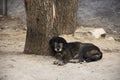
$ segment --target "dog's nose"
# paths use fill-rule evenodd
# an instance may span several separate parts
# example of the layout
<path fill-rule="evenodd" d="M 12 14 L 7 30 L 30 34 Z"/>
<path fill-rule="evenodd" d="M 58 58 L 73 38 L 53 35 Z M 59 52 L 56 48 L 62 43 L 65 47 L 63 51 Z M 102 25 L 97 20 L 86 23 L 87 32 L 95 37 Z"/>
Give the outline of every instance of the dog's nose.
<path fill-rule="evenodd" d="M 56 50 L 59 51 L 59 49 Z"/>
<path fill-rule="evenodd" d="M 55 48 L 55 51 L 59 51 L 59 48 Z"/>

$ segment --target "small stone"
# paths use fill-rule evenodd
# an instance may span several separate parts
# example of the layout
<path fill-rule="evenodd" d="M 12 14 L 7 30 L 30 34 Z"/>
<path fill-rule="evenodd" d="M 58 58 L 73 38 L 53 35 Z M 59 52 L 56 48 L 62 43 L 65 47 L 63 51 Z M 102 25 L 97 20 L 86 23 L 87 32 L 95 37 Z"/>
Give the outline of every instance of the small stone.
<path fill-rule="evenodd" d="M 102 28 L 79 28 L 75 31 L 74 36 L 74 37 L 79 38 L 81 38 L 83 36 L 89 38 L 102 38 L 100 37 L 105 38 L 106 34 L 105 30 Z"/>
<path fill-rule="evenodd" d="M 92 35 L 94 38 L 99 38 L 107 36 L 106 35 L 106 33 L 104 29 L 102 28 L 97 28 L 95 29 L 90 31 Z"/>
<path fill-rule="evenodd" d="M 109 37 L 105 39 L 110 40 L 114 41 L 114 38 L 113 37 Z"/>

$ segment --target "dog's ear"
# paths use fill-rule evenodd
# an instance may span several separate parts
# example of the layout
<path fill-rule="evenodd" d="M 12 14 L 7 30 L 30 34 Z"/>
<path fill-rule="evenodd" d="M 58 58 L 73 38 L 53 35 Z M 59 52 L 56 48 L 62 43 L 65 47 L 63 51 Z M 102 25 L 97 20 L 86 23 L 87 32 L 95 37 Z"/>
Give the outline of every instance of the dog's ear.
<path fill-rule="evenodd" d="M 52 37 L 49 41 L 49 45 L 52 46 L 53 46 L 55 41 L 57 37 Z"/>
<path fill-rule="evenodd" d="M 49 45 L 50 45 L 54 42 L 53 41 L 51 38 L 49 41 Z"/>

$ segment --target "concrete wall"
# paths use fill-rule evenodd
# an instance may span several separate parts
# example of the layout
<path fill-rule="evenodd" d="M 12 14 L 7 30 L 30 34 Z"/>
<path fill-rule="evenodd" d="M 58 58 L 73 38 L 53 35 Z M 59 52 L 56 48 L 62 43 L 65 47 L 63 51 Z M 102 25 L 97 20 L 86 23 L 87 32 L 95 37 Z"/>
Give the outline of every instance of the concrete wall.
<path fill-rule="evenodd" d="M 104 29 L 106 29 L 109 33 L 111 32 L 116 34 L 120 34 L 120 0 L 77 0 L 79 1 L 78 5 L 79 3 L 78 14 L 78 21 L 79 25 L 81 25 L 91 27 L 104 27 Z M 25 0 L 8 0 L 8 15 L 12 16 L 13 17 L 17 17 L 23 19 L 21 20 L 25 20 L 25 14 L 24 3 L 23 1 Z"/>
<path fill-rule="evenodd" d="M 103 27 L 108 31 L 115 30 L 112 32 L 116 33 L 119 33 L 120 35 L 120 0 L 79 0 L 79 4 L 78 15 L 78 21 L 79 25 L 89 26 L 90 28 L 90 26 L 95 27 Z"/>
<path fill-rule="evenodd" d="M 4 14 L 3 13 L 3 7 L 2 2 L 3 4 L 2 0 L 0 0 L 0 15 Z"/>
<path fill-rule="evenodd" d="M 14 18 L 19 18 L 23 20 L 24 22 L 25 20 L 25 16 L 26 18 L 25 14 L 24 1 L 25 0 L 8 0 L 8 15 Z"/>

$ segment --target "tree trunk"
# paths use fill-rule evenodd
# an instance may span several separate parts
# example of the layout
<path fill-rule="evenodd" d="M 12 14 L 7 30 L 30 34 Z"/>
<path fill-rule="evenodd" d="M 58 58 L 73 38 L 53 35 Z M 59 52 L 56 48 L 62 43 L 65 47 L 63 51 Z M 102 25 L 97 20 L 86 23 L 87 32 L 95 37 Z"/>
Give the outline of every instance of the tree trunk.
<path fill-rule="evenodd" d="M 56 35 L 56 34 L 53 28 L 53 0 L 25 0 L 25 4 L 27 17 L 26 16 L 27 20 L 27 28 L 26 41 L 24 51 L 24 53 L 31 54 L 49 55 L 50 55 L 49 50 L 49 44 L 48 44 L 50 39 L 55 35 Z"/>
<path fill-rule="evenodd" d="M 55 9 L 55 13 L 56 11 L 54 18 L 54 28 L 55 26 L 58 33 L 59 34 L 69 34 L 74 33 L 75 30 L 77 26 L 77 9 L 78 5 L 76 4 L 78 4 L 78 0 L 56 0 L 54 1 Z"/>
<path fill-rule="evenodd" d="M 26 41 L 24 51 L 24 53 L 31 54 L 49 55 L 50 55 L 49 41 L 52 37 L 58 34 L 66 34 L 73 33 L 76 27 L 76 23 L 77 7 L 77 0 L 24 0 L 25 2 L 25 4 L 27 16 L 26 15 L 27 21 L 27 28 Z"/>

